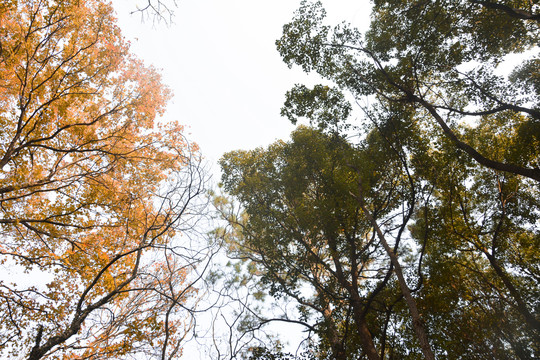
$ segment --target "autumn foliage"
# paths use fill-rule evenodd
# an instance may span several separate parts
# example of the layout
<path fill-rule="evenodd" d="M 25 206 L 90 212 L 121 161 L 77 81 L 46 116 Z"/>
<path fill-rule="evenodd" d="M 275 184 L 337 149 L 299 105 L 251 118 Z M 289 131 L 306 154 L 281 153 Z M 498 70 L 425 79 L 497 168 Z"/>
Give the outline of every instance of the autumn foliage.
<path fill-rule="evenodd" d="M 0 358 L 118 358 L 138 352 L 169 359 L 181 353 L 180 342 L 188 323 L 174 310 L 194 293 L 186 281 L 188 270 L 175 254 L 174 241 L 190 204 L 203 190 L 196 146 L 185 141 L 180 124 L 157 121 L 171 95 L 157 72 L 132 56 L 115 22 L 112 6 L 101 0 L 44 1 L 10 0 L 0 3 L 0 180 L 0 273 Z"/>

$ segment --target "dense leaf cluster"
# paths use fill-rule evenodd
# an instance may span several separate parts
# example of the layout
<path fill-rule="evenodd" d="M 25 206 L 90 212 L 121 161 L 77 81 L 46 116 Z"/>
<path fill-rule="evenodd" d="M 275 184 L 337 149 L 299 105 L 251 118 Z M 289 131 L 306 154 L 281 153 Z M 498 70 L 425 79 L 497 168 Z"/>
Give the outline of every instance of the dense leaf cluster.
<path fill-rule="evenodd" d="M 127 358 L 139 353 L 166 359 L 181 355 L 181 341 L 190 325 L 178 310 L 195 292 L 187 281 L 190 267 L 197 259 L 186 262 L 178 255 L 188 255 L 176 240 L 178 232 L 187 228 L 185 214 L 204 189 L 196 146 L 189 144 L 182 135 L 182 126 L 173 122 L 165 124 L 156 120 L 164 111 L 171 92 L 161 84 L 160 74 L 131 55 L 116 23 L 112 6 L 101 0 L 43 1 L 14 0 L 0 2 L 0 358 L 49 359 L 86 358 L 96 359 Z"/>
<path fill-rule="evenodd" d="M 364 35 L 350 25 L 330 26 L 324 23 L 325 12 L 320 2 L 302 4 L 276 44 L 286 64 L 317 73 L 335 86 L 318 85 L 311 89 L 299 84 L 289 92 L 282 113 L 294 122 L 306 118 L 319 129 L 299 127 L 288 142 L 279 142 L 266 149 L 231 152 L 222 158 L 224 188 L 245 212 L 242 218 L 225 217 L 234 224 L 229 238 L 231 254 L 257 268 L 256 277 L 271 296 L 287 298 L 297 304 L 297 313 L 287 313 L 311 331 L 314 358 L 353 359 L 530 359 L 540 357 L 540 192 L 540 97 L 538 77 L 539 4 L 529 1 L 445 1 L 374 1 L 371 27 Z M 363 120 L 352 124 L 349 118 L 352 103 L 362 104 Z M 521 55 L 512 73 L 499 70 L 513 53 Z"/>

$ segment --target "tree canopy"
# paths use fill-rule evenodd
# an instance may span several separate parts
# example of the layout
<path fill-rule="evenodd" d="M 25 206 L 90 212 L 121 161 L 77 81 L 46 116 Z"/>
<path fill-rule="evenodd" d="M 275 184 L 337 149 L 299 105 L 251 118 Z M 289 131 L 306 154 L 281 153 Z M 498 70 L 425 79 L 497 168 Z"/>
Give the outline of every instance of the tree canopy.
<path fill-rule="evenodd" d="M 6 275 L 0 279 L 0 357 L 37 359 L 44 358 L 125 358 L 139 353 L 166 359 L 181 355 L 181 341 L 190 325 L 189 318 L 179 310 L 196 291 L 191 284 L 189 271 L 197 259 L 183 260 L 189 254 L 178 239 L 178 235 L 189 228 L 189 217 L 196 213 L 195 201 L 205 190 L 197 147 L 184 139 L 182 125 L 158 120 L 171 96 L 156 71 L 133 56 L 116 23 L 111 4 L 98 0 L 56 1 L 15 1 L 0 3 L 0 200 L 0 264 Z"/>
<path fill-rule="evenodd" d="M 458 148 L 483 165 L 493 169 L 519 174 L 540 181 L 538 166 L 538 135 L 537 124 L 540 118 L 537 79 L 538 58 L 534 55 L 529 58 L 525 55 L 508 77 L 497 74 L 497 67 L 508 54 L 522 53 L 538 42 L 538 20 L 523 20 L 491 7 L 485 1 L 375 1 L 373 11 L 373 21 L 365 36 L 351 26 L 341 25 L 334 29 L 324 24 L 325 12 L 320 3 L 303 3 L 292 22 L 284 26 L 284 36 L 276 43 L 285 63 L 299 65 L 306 71 L 315 71 L 355 97 L 375 96 L 380 104 L 387 108 L 393 103 L 415 113 L 415 118 L 426 117 L 444 133 Z M 466 121 L 470 124 L 501 121 L 505 119 L 509 132 L 516 135 L 504 145 L 487 147 L 466 140 L 455 126 Z M 523 6 L 534 14 L 539 6 L 524 1 Z M 494 152 L 502 147 L 504 151 Z"/>
<path fill-rule="evenodd" d="M 328 25 L 321 1 L 303 1 L 275 44 L 285 63 L 317 74 L 322 83 L 310 87 L 298 83 L 286 93 L 281 115 L 299 126 L 287 141 L 278 141 L 262 149 L 229 151 L 221 160 L 223 196 L 213 197 L 223 226 L 210 232 L 210 246 L 225 245 L 232 271 L 213 269 L 205 284 L 221 287 L 210 304 L 226 325 L 228 349 L 222 353 L 220 339 L 213 338 L 217 358 L 280 359 L 428 359 L 540 359 L 540 58 L 538 54 L 540 4 L 529 0 L 373 0 L 371 24 L 365 33 L 350 24 Z M 187 236 L 205 208 L 205 178 L 198 147 L 185 138 L 182 124 L 162 118 L 171 95 L 157 71 L 132 55 L 117 25 L 110 2 L 102 0 L 7 0 L 0 3 L 0 293 L 0 357 L 34 359 L 76 359 L 180 358 L 186 335 L 193 329 L 199 281 L 205 272 L 196 270 L 208 253 Z M 266 323 L 297 324 L 305 329 L 305 339 L 298 354 L 287 353 L 279 338 L 257 336 Z M 169 20 L 176 1 L 147 0 L 137 9 L 143 16 Z M 213 318 L 206 331 L 214 336 L 217 319 Z M 230 304 L 238 306 L 227 315 L 223 309 Z"/>
<path fill-rule="evenodd" d="M 287 93 L 282 114 L 295 123 L 306 119 L 319 129 L 300 127 L 288 143 L 278 142 L 263 150 L 228 152 L 221 161 L 224 188 L 245 213 L 239 217 L 223 211 L 232 226 L 228 239 L 232 256 L 254 265 L 253 274 L 271 297 L 287 297 L 298 304 L 293 316 L 315 335 L 315 358 L 424 359 L 531 359 L 539 356 L 540 346 L 539 190 L 540 172 L 540 94 L 538 84 L 539 5 L 529 1 L 388 1 L 373 1 L 372 23 L 365 34 L 348 24 L 332 26 L 325 22 L 325 11 L 320 2 L 303 2 L 276 45 L 286 64 L 301 66 L 305 72 L 315 72 L 328 82 L 311 88 L 299 83 Z M 360 120 L 349 117 L 353 110 L 361 110 Z M 515 67 L 512 71 L 501 71 L 509 63 Z"/>

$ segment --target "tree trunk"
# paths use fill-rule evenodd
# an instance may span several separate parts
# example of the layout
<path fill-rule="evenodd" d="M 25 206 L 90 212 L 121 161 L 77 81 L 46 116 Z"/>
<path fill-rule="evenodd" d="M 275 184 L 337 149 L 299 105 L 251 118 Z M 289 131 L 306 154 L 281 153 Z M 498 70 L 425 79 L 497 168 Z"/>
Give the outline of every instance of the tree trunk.
<path fill-rule="evenodd" d="M 372 339 L 372 336 L 367 326 L 365 318 L 362 311 L 362 306 L 359 298 L 356 299 L 352 298 L 353 315 L 357 329 L 361 344 L 363 350 L 367 356 L 368 360 L 381 360 L 380 356 L 376 349 Z"/>
<path fill-rule="evenodd" d="M 402 269 L 396 255 L 387 243 L 383 233 L 372 215 L 367 208 L 363 197 L 362 186 L 363 185 L 359 184 L 359 194 L 356 198 L 360 205 L 366 217 L 372 225 L 385 250 L 389 256 L 394 268 L 400 287 L 402 293 L 408 306 L 412 319 L 412 324 L 423 353 L 426 360 L 434 360 L 435 358 L 430 346 L 419 311 L 418 310 L 415 299 L 412 296 L 409 288 L 403 275 Z"/>

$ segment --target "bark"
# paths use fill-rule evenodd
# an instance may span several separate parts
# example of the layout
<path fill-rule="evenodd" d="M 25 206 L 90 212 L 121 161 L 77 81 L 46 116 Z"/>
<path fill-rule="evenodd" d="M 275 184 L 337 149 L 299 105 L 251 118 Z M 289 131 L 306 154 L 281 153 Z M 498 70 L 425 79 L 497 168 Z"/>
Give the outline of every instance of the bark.
<path fill-rule="evenodd" d="M 323 311 L 323 316 L 328 324 L 328 330 L 329 334 L 328 339 L 330 343 L 332 350 L 333 358 L 337 360 L 346 360 L 347 358 L 345 350 L 343 344 L 340 340 L 337 328 L 335 323 L 332 317 L 332 310 L 328 304 Z"/>
<path fill-rule="evenodd" d="M 338 46 L 358 50 L 367 54 L 375 63 L 378 69 L 386 79 L 390 85 L 394 87 L 403 93 L 405 97 L 398 101 L 406 101 L 412 103 L 417 103 L 421 105 L 431 114 L 442 129 L 444 133 L 454 144 L 458 148 L 465 152 L 475 160 L 482 165 L 492 169 L 511 173 L 524 176 L 540 182 L 540 169 L 536 168 L 528 168 L 509 163 L 504 163 L 486 158 L 475 149 L 466 143 L 460 140 L 436 110 L 435 106 L 424 99 L 414 94 L 412 90 L 405 87 L 396 82 L 392 77 L 385 69 L 374 53 L 365 48 L 361 48 L 345 45 Z M 529 109 L 521 108 L 506 104 L 510 108 L 516 111 L 525 111 L 537 118 L 538 113 Z M 375 89 L 376 93 L 390 100 L 392 100 L 380 91 Z M 363 77 L 361 73 L 355 70 L 353 66 L 349 64 L 357 76 Z M 366 79 L 365 83 L 370 83 Z"/>
<path fill-rule="evenodd" d="M 365 203 L 361 184 L 359 184 L 359 194 L 356 198 L 366 217 L 372 225 L 385 250 L 389 256 L 399 283 L 401 291 L 404 297 L 410 312 L 412 319 L 412 324 L 423 353 L 426 360 L 434 360 L 435 358 L 432 350 L 419 312 L 415 301 L 403 275 L 403 272 L 397 256 L 388 244 L 380 228 Z"/>
<path fill-rule="evenodd" d="M 354 286 L 347 281 L 342 271 L 338 269 L 335 274 L 340 284 L 348 291 L 351 298 L 351 304 L 353 312 L 353 317 L 357 330 L 359 336 L 362 349 L 370 360 L 381 360 L 373 342 L 372 336 L 366 323 L 364 307 L 362 304 L 362 300 Z"/>
<path fill-rule="evenodd" d="M 536 330 L 536 331 L 540 332 L 540 321 L 536 319 L 534 315 L 530 312 L 525 302 L 521 296 L 518 290 L 514 285 L 505 270 L 501 267 L 497 261 L 494 256 L 486 251 L 483 251 L 490 263 L 492 267 L 503 282 L 506 287 L 509 291 L 513 299 L 516 301 L 518 310 L 521 313 L 529 327 Z"/>
<path fill-rule="evenodd" d="M 496 3 L 490 1 L 472 0 L 470 1 L 473 3 L 479 4 L 487 8 L 496 10 L 500 10 L 504 12 L 510 16 L 518 19 L 527 20 L 531 20 L 540 21 L 540 14 L 534 14 L 528 11 L 521 9 L 514 8 L 507 5 Z"/>
<path fill-rule="evenodd" d="M 333 247 L 331 240 L 330 245 L 333 260 L 336 267 L 336 270 L 334 274 L 340 284 L 346 289 L 350 296 L 353 313 L 353 317 L 357 330 L 359 336 L 362 349 L 365 353 L 369 360 L 381 360 L 373 342 L 372 336 L 366 323 L 365 314 L 366 312 L 356 286 L 356 283 L 351 283 L 347 280 L 339 261 L 339 255 L 334 245 Z"/>
<path fill-rule="evenodd" d="M 381 360 L 381 359 L 376 349 L 372 339 L 372 336 L 367 326 L 365 318 L 362 309 L 363 308 L 360 299 L 353 295 L 352 303 L 353 311 L 353 315 L 362 347 L 362 348 L 366 355 L 369 360 Z"/>
<path fill-rule="evenodd" d="M 527 168 L 513 164 L 499 162 L 487 158 L 481 154 L 469 145 L 461 141 L 449 127 L 436 110 L 434 106 L 423 99 L 411 94 L 407 94 L 412 98 L 411 100 L 420 104 L 433 116 L 442 129 L 445 135 L 454 143 L 456 147 L 464 151 L 480 164 L 492 169 L 516 174 L 531 178 L 540 182 L 540 169 L 534 168 Z"/>

